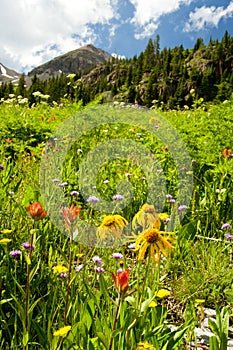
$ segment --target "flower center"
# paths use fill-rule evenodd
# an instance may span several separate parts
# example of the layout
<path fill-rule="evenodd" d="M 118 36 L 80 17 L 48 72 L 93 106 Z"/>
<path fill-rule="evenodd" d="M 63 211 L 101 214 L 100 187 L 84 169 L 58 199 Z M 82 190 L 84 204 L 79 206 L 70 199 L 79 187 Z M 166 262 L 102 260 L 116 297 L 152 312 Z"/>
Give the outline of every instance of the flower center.
<path fill-rule="evenodd" d="M 158 241 L 159 239 L 159 233 L 155 230 L 149 230 L 144 236 L 144 237 L 148 243 L 154 243 Z"/>

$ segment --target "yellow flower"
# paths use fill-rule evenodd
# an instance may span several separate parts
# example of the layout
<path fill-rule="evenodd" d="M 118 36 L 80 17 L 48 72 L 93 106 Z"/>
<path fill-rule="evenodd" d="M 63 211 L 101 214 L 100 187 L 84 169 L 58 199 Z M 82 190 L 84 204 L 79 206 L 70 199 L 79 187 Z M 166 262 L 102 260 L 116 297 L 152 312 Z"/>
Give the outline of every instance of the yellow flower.
<path fill-rule="evenodd" d="M 205 299 L 195 299 L 195 303 L 199 304 L 203 304 L 205 301 Z"/>
<path fill-rule="evenodd" d="M 146 229 L 152 227 L 159 229 L 160 227 L 160 222 L 159 215 L 157 214 L 153 205 L 145 204 L 142 207 L 134 217 L 132 221 L 132 226 L 134 230 L 138 227 L 136 226 L 140 226 L 144 229 Z"/>
<path fill-rule="evenodd" d="M 170 291 L 165 289 L 161 289 L 156 293 L 156 297 L 160 298 L 164 298 L 170 295 Z"/>
<path fill-rule="evenodd" d="M 68 267 L 67 269 L 66 267 L 61 265 L 56 265 L 58 266 L 55 266 L 51 269 L 53 269 L 53 273 L 58 273 L 58 274 L 62 273 L 66 273 L 68 271 Z"/>
<path fill-rule="evenodd" d="M 105 216 L 102 222 L 97 231 L 101 239 L 105 239 L 107 233 L 108 234 L 112 235 L 118 238 L 121 238 L 123 227 L 127 225 L 129 223 L 128 222 L 125 218 L 120 215 L 116 214 L 117 215 L 109 215 Z"/>
<path fill-rule="evenodd" d="M 153 300 L 149 303 L 148 307 L 152 308 L 157 306 L 157 303 Z"/>
<path fill-rule="evenodd" d="M 0 240 L 0 244 L 5 245 L 12 241 L 13 240 L 6 238 L 4 238 Z"/>
<path fill-rule="evenodd" d="M 139 342 L 137 345 L 137 346 L 136 350 L 148 349 L 149 350 L 157 350 L 154 346 L 150 344 L 146 341 L 142 341 L 144 342 Z"/>
<path fill-rule="evenodd" d="M 160 231 L 160 234 L 173 246 L 175 245 L 177 238 L 177 236 L 175 232 L 172 232 Z"/>
<path fill-rule="evenodd" d="M 0 232 L 3 234 L 7 234 L 12 232 L 13 231 L 9 229 L 5 229 Z"/>
<path fill-rule="evenodd" d="M 53 335 L 56 336 L 58 336 L 65 337 L 71 329 L 71 326 L 66 326 L 61 328 L 56 331 L 54 331 Z"/>
<path fill-rule="evenodd" d="M 135 251 L 139 251 L 138 256 L 138 260 L 143 260 L 147 249 L 149 250 L 149 253 L 152 258 L 156 263 L 161 259 L 160 252 L 165 256 L 167 256 L 167 251 L 170 252 L 172 248 L 172 246 L 170 242 L 169 242 L 167 238 L 163 237 L 162 232 L 155 228 L 150 228 L 142 233 L 136 240 L 135 243 Z"/>
<path fill-rule="evenodd" d="M 159 217 L 161 220 L 165 220 L 165 219 L 169 218 L 169 215 L 166 213 L 161 213 L 160 212 Z"/>

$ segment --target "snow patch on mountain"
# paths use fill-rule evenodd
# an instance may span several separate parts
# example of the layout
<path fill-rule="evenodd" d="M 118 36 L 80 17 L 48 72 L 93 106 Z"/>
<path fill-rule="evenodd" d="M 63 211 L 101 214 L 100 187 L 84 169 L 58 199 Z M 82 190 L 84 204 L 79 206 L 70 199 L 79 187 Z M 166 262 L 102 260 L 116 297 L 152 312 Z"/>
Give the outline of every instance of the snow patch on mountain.
<path fill-rule="evenodd" d="M 13 79 L 14 77 L 8 74 L 7 75 L 7 71 L 5 67 L 4 66 L 3 67 L 1 63 L 0 66 L 0 70 L 2 75 L 8 78 Z"/>

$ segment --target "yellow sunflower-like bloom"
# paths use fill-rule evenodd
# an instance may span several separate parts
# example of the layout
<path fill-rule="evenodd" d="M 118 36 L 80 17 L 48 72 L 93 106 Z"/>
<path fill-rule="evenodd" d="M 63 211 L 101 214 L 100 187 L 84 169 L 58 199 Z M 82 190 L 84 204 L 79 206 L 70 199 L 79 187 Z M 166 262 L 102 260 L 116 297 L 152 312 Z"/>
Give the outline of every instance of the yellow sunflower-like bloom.
<path fill-rule="evenodd" d="M 54 331 L 53 335 L 56 336 L 58 336 L 65 337 L 71 329 L 71 326 L 66 326 L 61 328 L 56 331 Z"/>
<path fill-rule="evenodd" d="M 149 350 L 157 350 L 154 346 L 150 344 L 146 341 L 142 341 L 144 342 L 139 342 L 137 345 L 137 346 L 136 350 L 148 349 Z"/>
<path fill-rule="evenodd" d="M 168 252 L 170 252 L 172 248 L 172 244 L 169 242 L 167 238 L 163 237 L 162 232 L 155 228 L 150 228 L 142 233 L 136 240 L 135 243 L 135 251 L 138 251 L 138 258 L 139 260 L 143 260 L 146 252 L 148 248 L 148 250 L 149 254 L 154 261 L 157 262 L 159 261 L 161 257 L 161 253 L 166 257 Z"/>
<path fill-rule="evenodd" d="M 151 227 L 158 228 L 159 230 L 160 226 L 160 219 L 158 214 L 157 214 L 155 209 L 153 205 L 145 204 L 142 207 L 134 217 L 132 221 L 132 227 L 134 230 L 139 226 L 141 226 L 143 230 L 144 230 Z"/>
<path fill-rule="evenodd" d="M 128 224 L 128 222 L 125 218 L 120 215 L 116 214 L 117 215 L 109 215 L 105 216 L 102 222 L 97 231 L 101 239 L 105 239 L 106 235 L 106 234 L 114 236 L 118 238 L 121 238 L 123 228 Z"/>

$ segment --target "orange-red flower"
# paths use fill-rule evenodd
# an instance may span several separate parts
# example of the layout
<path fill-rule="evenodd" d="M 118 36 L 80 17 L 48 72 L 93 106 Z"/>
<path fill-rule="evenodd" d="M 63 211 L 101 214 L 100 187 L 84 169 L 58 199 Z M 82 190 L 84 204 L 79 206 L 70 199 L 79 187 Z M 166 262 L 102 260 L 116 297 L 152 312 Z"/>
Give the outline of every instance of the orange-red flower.
<path fill-rule="evenodd" d="M 232 153 L 232 151 L 230 149 L 226 148 L 222 150 L 222 153 L 225 158 L 228 158 Z"/>
<path fill-rule="evenodd" d="M 41 204 L 38 202 L 34 202 L 36 203 L 30 204 L 27 208 L 26 206 L 26 210 L 30 213 L 31 217 L 35 220 L 40 220 L 44 218 L 47 214 L 46 213 L 43 209 Z"/>
<path fill-rule="evenodd" d="M 66 207 L 63 207 L 62 210 L 62 214 L 65 221 L 66 226 L 69 228 L 70 228 L 72 223 L 74 222 L 76 218 L 79 214 L 81 210 L 81 208 L 78 208 L 76 207 L 72 204 L 70 208 Z"/>
<path fill-rule="evenodd" d="M 125 292 L 128 288 L 129 274 L 129 270 L 125 270 L 127 271 L 118 271 L 116 275 L 112 274 L 112 278 L 113 278 L 116 289 L 120 292 Z"/>

